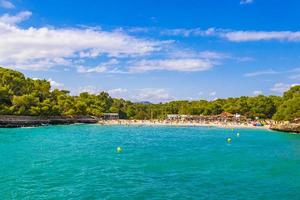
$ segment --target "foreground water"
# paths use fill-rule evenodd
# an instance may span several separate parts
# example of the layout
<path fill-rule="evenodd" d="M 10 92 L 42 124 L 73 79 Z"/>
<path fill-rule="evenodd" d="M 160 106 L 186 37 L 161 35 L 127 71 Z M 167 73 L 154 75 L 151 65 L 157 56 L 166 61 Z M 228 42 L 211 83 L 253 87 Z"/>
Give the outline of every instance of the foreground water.
<path fill-rule="evenodd" d="M 71 126 L 54 126 L 34 128 L 8 129 L 0 129 L 0 199 L 244 199 L 300 199 L 300 135 L 294 135 L 262 130 L 241 129 L 237 130 L 215 128 L 193 127 L 153 127 L 147 126 L 139 127 L 84 125 L 73 125 Z M 123 152 L 119 154 L 115 151 L 118 146 L 123 146 Z M 232 143 L 226 143 L 226 137 L 232 137 Z M 235 136 L 240 131 L 240 137 Z"/>

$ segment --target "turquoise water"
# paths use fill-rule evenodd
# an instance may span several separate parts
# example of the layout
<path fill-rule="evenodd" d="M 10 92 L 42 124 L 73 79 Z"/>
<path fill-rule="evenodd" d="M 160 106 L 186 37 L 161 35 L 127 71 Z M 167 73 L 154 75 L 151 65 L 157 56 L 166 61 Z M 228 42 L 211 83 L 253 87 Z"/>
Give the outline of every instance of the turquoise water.
<path fill-rule="evenodd" d="M 230 129 L 195 127 L 105 126 L 90 125 L 74 125 L 70 126 L 54 126 L 34 128 L 8 129 L 0 129 L 0 199 L 166 199 L 273 199 L 300 199 L 300 135 L 294 135 L 263 130 L 238 129 L 234 132 Z M 118 146 L 123 147 L 123 152 L 119 154 L 115 151 Z M 232 137 L 232 143 L 226 143 L 227 137 Z M 236 136 L 236 131 L 240 132 L 240 137 Z"/>

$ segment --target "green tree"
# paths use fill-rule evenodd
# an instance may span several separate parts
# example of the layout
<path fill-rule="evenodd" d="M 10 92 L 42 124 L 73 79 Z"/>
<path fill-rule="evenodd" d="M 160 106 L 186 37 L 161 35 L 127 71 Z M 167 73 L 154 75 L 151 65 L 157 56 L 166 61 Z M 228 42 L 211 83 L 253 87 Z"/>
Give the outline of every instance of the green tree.
<path fill-rule="evenodd" d="M 279 106 L 278 110 L 274 116 L 272 117 L 276 120 L 285 120 L 292 121 L 297 118 L 300 118 L 300 87 L 299 85 L 291 88 L 283 94 L 283 103 Z"/>
<path fill-rule="evenodd" d="M 19 115 L 39 115 L 39 109 L 36 108 L 39 102 L 38 98 L 30 94 L 24 94 L 26 95 L 18 96 L 14 96 L 12 102 L 13 106 L 12 107 L 13 113 Z"/>

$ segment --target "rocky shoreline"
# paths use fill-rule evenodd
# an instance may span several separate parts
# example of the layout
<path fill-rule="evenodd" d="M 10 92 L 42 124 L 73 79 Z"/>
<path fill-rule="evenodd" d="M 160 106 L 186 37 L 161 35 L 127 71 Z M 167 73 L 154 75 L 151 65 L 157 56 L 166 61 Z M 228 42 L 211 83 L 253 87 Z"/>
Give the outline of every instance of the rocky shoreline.
<path fill-rule="evenodd" d="M 242 124 L 216 124 L 212 123 L 208 124 L 186 123 L 171 123 L 155 122 L 147 120 L 99 120 L 99 118 L 91 116 L 46 116 L 24 116 L 4 115 L 0 115 L 0 128 L 8 128 L 27 127 L 49 125 L 63 125 L 79 123 L 94 124 L 98 123 L 105 125 L 127 125 L 131 124 L 142 125 L 173 125 L 190 125 L 197 126 L 195 125 L 205 126 L 203 125 L 212 126 L 230 127 L 251 128 L 256 128 L 249 124 L 248 125 Z M 300 133 L 300 123 L 275 123 L 277 124 L 272 124 L 266 127 L 255 127 L 258 128 L 268 128 L 272 130 L 280 131 L 285 132 Z"/>
<path fill-rule="evenodd" d="M 28 127 L 34 126 L 51 125 L 60 125 L 64 124 L 85 123 L 91 124 L 95 123 L 98 123 L 99 119 L 95 117 L 89 116 L 74 116 L 70 117 L 62 116 L 49 116 L 45 117 L 39 116 L 17 116 L 7 115 L 4 115 L 0 116 L 0 128 L 7 128 Z"/>
<path fill-rule="evenodd" d="M 277 124 L 270 126 L 270 129 L 278 131 L 287 132 L 300 133 L 300 124 L 298 123 L 286 123 L 284 124 Z"/>

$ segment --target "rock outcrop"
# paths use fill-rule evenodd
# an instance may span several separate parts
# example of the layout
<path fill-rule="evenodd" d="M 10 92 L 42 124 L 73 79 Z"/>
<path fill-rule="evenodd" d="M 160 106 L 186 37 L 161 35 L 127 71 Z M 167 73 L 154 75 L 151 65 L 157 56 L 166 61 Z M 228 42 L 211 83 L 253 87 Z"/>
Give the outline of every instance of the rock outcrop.
<path fill-rule="evenodd" d="M 37 116 L 19 116 L 7 115 L 4 115 L 0 116 L 0 128 L 4 128 L 25 127 L 32 126 L 53 125 L 65 124 L 84 123 L 96 123 L 99 121 L 98 118 L 90 116 L 72 116 L 74 117 L 56 116 L 45 117 Z"/>
<path fill-rule="evenodd" d="M 270 126 L 270 129 L 279 131 L 288 132 L 300 133 L 300 123 L 283 123 L 279 124 L 275 124 Z"/>

